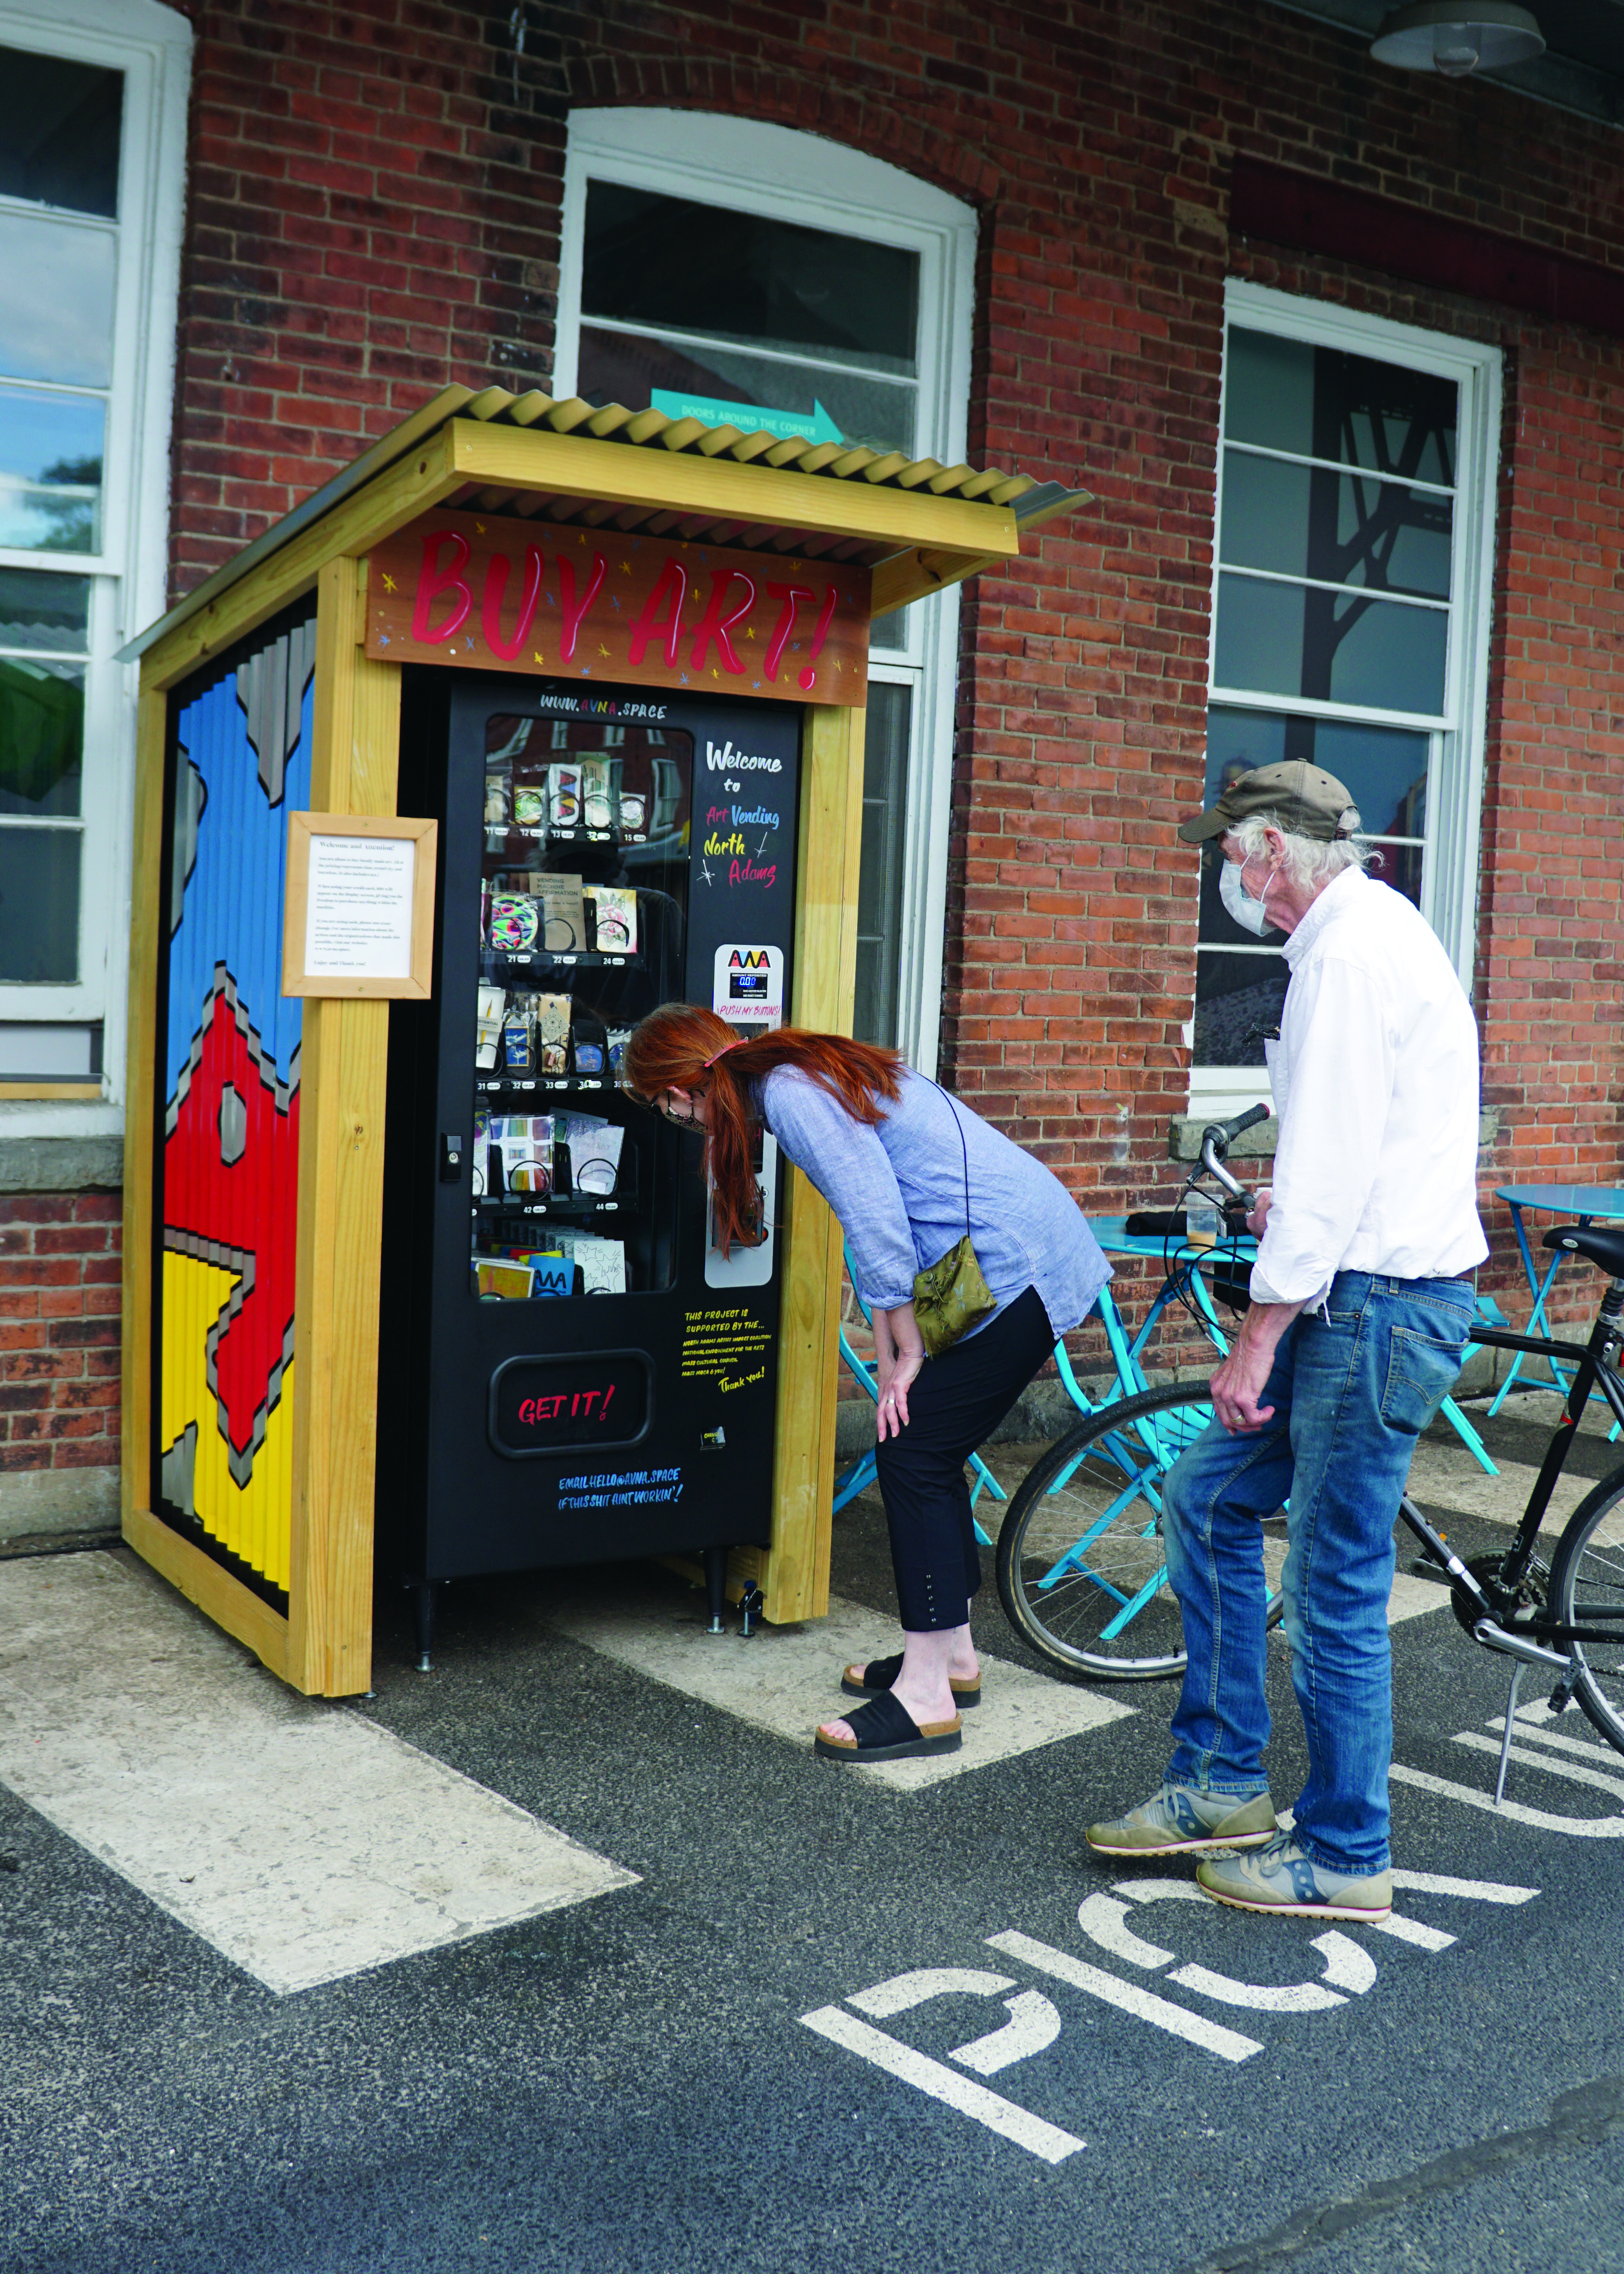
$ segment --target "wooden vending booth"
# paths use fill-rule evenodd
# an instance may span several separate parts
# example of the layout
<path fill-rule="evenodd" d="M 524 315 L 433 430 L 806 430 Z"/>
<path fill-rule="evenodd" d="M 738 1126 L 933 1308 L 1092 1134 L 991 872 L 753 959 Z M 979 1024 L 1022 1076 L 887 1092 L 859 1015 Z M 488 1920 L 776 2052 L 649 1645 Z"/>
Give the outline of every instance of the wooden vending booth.
<path fill-rule="evenodd" d="M 132 644 L 140 664 L 124 1212 L 123 1528 L 128 1544 L 292 1686 L 310 1695 L 350 1696 L 369 1687 L 379 1426 L 398 1418 L 404 1392 L 378 1374 L 389 1151 L 407 1142 L 389 1085 L 392 1005 L 433 991 L 428 932 L 436 836 L 412 803 L 414 689 L 462 688 L 466 674 L 544 682 L 555 713 L 590 717 L 646 689 L 689 723 L 701 699 L 769 705 L 796 799 L 782 822 L 796 891 L 785 917 L 786 1018 L 849 1032 L 853 994 L 868 621 L 1018 553 L 1019 531 L 1075 503 L 1078 493 L 1017 476 L 529 394 L 449 388 L 406 421 Z M 840 1239 L 823 1200 L 791 1171 L 777 1239 L 776 1390 L 768 1419 L 759 1545 L 734 1551 L 734 1581 L 759 1585 L 769 1621 L 807 1619 L 827 1610 Z M 311 848 L 351 843 L 379 856 L 373 945 L 320 963 Z M 385 949 L 389 862 L 405 890 L 398 970 Z M 441 1179 L 460 1177 L 462 1133 L 440 1135 Z M 643 800 L 615 789 L 618 817 L 650 827 Z M 695 800 L 671 839 L 704 825 Z"/>

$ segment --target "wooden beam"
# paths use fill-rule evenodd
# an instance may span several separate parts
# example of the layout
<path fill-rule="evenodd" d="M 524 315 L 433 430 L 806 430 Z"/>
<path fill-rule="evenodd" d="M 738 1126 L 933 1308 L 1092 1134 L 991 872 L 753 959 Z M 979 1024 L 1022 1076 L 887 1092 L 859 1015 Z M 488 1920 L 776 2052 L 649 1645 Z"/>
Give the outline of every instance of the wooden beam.
<path fill-rule="evenodd" d="M 448 429 L 457 473 L 462 480 L 517 490 L 545 490 L 553 496 L 657 508 L 680 516 L 694 514 L 775 523 L 789 529 L 898 545 L 954 549 L 968 555 L 1004 557 L 1019 550 L 1014 514 L 1004 507 L 739 463 L 729 459 L 658 453 L 609 440 L 453 420 Z"/>
<path fill-rule="evenodd" d="M 387 1001 L 307 998 L 301 1054 L 301 1113 L 296 1272 L 292 1523 L 288 1679 L 309 1694 L 356 1695 L 370 1687 L 379 1306 L 388 1018 Z M 392 813 L 395 809 L 400 703 L 400 668 L 367 660 L 357 644 L 365 611 L 365 565 L 341 556 L 320 570 L 311 810 Z"/>
<path fill-rule="evenodd" d="M 784 1247 L 771 1542 L 760 1574 L 768 1619 L 781 1623 L 827 1615 L 831 1538 L 838 1309 L 842 1276 L 842 1229 L 815 1186 L 796 1168 L 789 1173 Z M 816 705 L 805 712 L 800 808 L 800 886 L 796 918 L 793 1022 L 824 1031 L 851 1033 L 854 1000 L 858 873 L 861 861 L 865 713 L 861 711 Z"/>
<path fill-rule="evenodd" d="M 76 1081 L 19 1080 L 0 1081 L 0 1100 L 63 1100 L 97 1101 L 103 1097 L 103 1084 L 98 1080 Z"/>
<path fill-rule="evenodd" d="M 231 585 L 149 650 L 142 661 L 142 686 L 155 690 L 169 688 L 315 586 L 321 566 L 337 554 L 363 555 L 374 542 L 442 501 L 462 486 L 464 478 L 451 468 L 451 428 L 443 428 L 403 460 L 305 527 L 241 582 Z"/>
<path fill-rule="evenodd" d="M 872 565 L 871 617 L 877 619 L 944 587 L 1004 565 L 1015 549 L 972 554 L 936 547 L 914 546 Z M 1019 520 L 1019 533 L 1023 540 L 1049 521 L 1073 512 L 1093 500 L 1088 492 L 1069 491 Z"/>
<path fill-rule="evenodd" d="M 168 1532 L 152 1516 L 152 1395 L 155 1319 L 152 1289 L 154 1247 L 154 1118 L 159 1046 L 156 1026 L 158 964 L 166 935 L 160 906 L 162 843 L 168 708 L 165 696 L 143 689 L 138 701 L 132 913 L 128 989 L 123 1228 L 121 1436 L 121 1515 L 124 1538 L 145 1555 L 131 1529 L 138 1517 Z M 167 1533 L 177 1547 L 197 1555 L 177 1534 Z"/>
<path fill-rule="evenodd" d="M 279 1614 L 209 1556 L 145 1508 L 125 1509 L 122 1530 L 126 1543 L 212 1621 L 249 1647 L 272 1672 L 288 1680 L 288 1624 Z"/>

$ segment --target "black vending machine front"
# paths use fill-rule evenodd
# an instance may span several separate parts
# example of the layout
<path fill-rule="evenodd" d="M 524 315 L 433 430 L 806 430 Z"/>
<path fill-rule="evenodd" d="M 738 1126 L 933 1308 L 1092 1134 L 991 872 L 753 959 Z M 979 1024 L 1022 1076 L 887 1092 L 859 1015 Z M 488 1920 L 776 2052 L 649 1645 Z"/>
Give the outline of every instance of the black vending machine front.
<path fill-rule="evenodd" d="M 801 726 L 800 708 L 471 673 L 409 670 L 404 681 L 399 809 L 441 818 L 433 998 L 392 1005 L 379 1430 L 379 1532 L 425 1609 L 435 1580 L 769 1540 L 776 1397 L 780 1179 L 773 1140 L 763 1139 L 763 1244 L 724 1256 L 713 1241 L 698 1138 L 683 1134 L 618 1088 L 624 1040 L 640 1018 L 665 1000 L 705 1004 L 745 1034 L 784 1021 L 791 983 Z"/>

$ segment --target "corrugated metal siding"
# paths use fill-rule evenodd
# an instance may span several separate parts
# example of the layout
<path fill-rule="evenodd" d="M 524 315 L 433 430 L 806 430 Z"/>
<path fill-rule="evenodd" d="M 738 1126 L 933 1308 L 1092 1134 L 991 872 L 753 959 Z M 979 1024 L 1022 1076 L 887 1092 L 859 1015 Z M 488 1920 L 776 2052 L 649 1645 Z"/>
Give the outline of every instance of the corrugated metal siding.
<path fill-rule="evenodd" d="M 274 1591 L 288 1588 L 290 1530 L 293 1319 L 302 1001 L 280 994 L 287 810 L 309 806 L 315 636 L 314 617 L 246 647 L 195 697 L 178 694 L 174 764 L 161 1189 L 162 1269 L 154 1293 L 159 1383 L 160 1511 L 195 1537 L 197 1532 Z"/>

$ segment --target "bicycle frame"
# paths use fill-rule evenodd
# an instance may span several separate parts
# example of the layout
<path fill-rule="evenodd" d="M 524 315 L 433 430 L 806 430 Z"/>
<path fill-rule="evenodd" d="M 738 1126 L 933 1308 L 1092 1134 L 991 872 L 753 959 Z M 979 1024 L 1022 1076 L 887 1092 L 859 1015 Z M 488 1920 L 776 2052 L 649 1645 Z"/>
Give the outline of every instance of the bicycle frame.
<path fill-rule="evenodd" d="M 1468 1337 L 1472 1344 L 1567 1360 L 1576 1369 L 1568 1392 L 1563 1414 L 1546 1449 L 1525 1509 L 1503 1561 L 1501 1583 L 1490 1591 L 1461 1561 L 1405 1495 L 1399 1512 L 1430 1556 L 1447 1571 L 1455 1591 L 1469 1597 L 1478 1612 L 1473 1632 L 1485 1645 L 1534 1663 L 1566 1669 L 1569 1658 L 1552 1645 L 1606 1645 L 1619 1642 L 1624 1612 L 1593 1608 L 1588 1615 L 1600 1624 L 1564 1625 L 1542 1609 L 1518 1615 L 1519 1590 L 1532 1561 L 1535 1543 L 1590 1397 L 1598 1384 L 1617 1420 L 1624 1424 L 1624 1382 L 1615 1367 L 1624 1319 L 1624 1281 L 1614 1279 L 1605 1291 L 1588 1342 L 1582 1345 L 1474 1323 Z"/>

